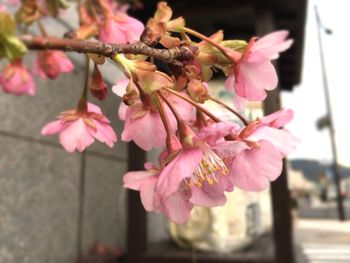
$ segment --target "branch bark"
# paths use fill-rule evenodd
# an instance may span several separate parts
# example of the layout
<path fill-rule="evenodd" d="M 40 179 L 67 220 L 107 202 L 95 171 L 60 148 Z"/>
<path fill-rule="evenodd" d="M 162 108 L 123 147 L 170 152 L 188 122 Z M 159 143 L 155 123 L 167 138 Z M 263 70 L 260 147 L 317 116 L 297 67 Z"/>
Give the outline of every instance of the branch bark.
<path fill-rule="evenodd" d="M 24 35 L 20 35 L 19 38 L 29 49 L 38 50 L 45 50 L 49 49 L 54 50 L 59 50 L 71 52 L 85 53 L 90 53 L 102 55 L 106 57 L 111 57 L 116 54 L 140 54 L 154 57 L 156 59 L 169 63 L 176 63 L 180 61 L 189 61 L 193 60 L 197 47 L 183 47 L 168 49 L 160 49 L 151 47 L 142 42 L 138 42 L 131 44 L 119 44 L 121 45 L 108 44 L 100 42 L 62 38 L 40 36 Z"/>

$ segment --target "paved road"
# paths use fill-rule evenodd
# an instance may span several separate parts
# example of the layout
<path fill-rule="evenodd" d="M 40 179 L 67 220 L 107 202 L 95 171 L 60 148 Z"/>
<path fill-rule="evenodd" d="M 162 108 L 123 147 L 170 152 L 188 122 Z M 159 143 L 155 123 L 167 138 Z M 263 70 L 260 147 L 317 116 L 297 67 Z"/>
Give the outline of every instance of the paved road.
<path fill-rule="evenodd" d="M 350 263 L 350 245 L 339 244 L 321 243 L 308 243 L 306 244 L 302 244 L 302 249 L 305 256 L 309 263 Z"/>
<path fill-rule="evenodd" d="M 300 249 L 299 263 L 350 263 L 350 221 L 344 222 L 340 222 L 337 220 L 326 220 L 304 219 L 298 219 L 295 225 L 295 240 Z"/>

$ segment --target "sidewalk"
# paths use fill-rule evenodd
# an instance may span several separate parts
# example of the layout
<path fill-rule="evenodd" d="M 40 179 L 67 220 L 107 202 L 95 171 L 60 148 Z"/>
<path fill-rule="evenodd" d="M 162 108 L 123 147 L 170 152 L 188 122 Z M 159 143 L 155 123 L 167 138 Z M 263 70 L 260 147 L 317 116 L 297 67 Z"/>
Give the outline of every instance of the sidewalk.
<path fill-rule="evenodd" d="M 350 221 L 341 222 L 333 219 L 328 220 L 322 219 L 297 219 L 295 226 L 294 237 L 296 245 L 296 251 L 298 262 L 296 263 L 350 263 Z"/>

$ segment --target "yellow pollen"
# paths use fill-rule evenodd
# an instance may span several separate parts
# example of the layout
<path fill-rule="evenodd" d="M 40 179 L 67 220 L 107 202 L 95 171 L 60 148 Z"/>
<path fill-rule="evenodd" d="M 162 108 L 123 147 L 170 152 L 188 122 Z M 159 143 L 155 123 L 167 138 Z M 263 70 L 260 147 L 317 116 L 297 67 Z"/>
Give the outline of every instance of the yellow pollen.
<path fill-rule="evenodd" d="M 195 181 L 194 184 L 197 188 L 201 188 L 202 184 L 198 181 Z"/>
<path fill-rule="evenodd" d="M 191 184 L 199 188 L 202 186 L 202 182 L 206 182 L 210 185 L 212 185 L 218 183 L 217 173 L 218 171 L 220 175 L 226 175 L 228 172 L 228 170 L 221 158 L 218 157 L 214 152 L 209 149 L 203 151 L 204 155 L 201 161 L 195 170 L 192 176 L 186 180 L 186 184 L 191 185 Z"/>

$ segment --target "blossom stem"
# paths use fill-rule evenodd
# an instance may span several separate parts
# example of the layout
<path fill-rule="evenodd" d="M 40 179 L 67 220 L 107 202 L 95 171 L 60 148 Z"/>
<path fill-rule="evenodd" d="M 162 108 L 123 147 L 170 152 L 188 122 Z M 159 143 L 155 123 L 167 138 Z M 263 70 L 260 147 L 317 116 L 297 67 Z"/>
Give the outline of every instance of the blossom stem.
<path fill-rule="evenodd" d="M 243 116 L 233 109 L 221 101 L 216 99 L 217 98 L 214 98 L 210 96 L 209 99 L 225 108 L 226 109 L 228 110 L 241 120 L 245 126 L 247 126 L 249 122 L 248 120 L 243 117 Z"/>
<path fill-rule="evenodd" d="M 173 106 L 166 98 L 159 89 L 157 92 L 157 93 L 168 106 L 172 112 L 178 124 L 179 123 L 182 121 L 182 120 L 180 116 L 176 110 Z"/>
<path fill-rule="evenodd" d="M 87 54 L 86 56 L 85 70 L 84 74 L 85 74 L 83 91 L 80 99 L 78 103 L 78 111 L 81 112 L 86 112 L 87 110 L 87 100 L 89 85 L 89 79 L 90 71 L 89 73 L 90 65 L 90 60 Z"/>
<path fill-rule="evenodd" d="M 82 23 L 82 18 L 81 9 L 82 3 L 81 5 L 81 0 L 76 0 L 77 4 L 78 15 L 79 17 L 78 16 L 79 20 L 79 25 L 83 24 Z"/>
<path fill-rule="evenodd" d="M 196 49 L 192 47 L 188 48 L 184 47 L 167 49 L 160 49 L 151 47 L 142 42 L 138 42 L 131 44 L 121 44 L 117 45 L 104 43 L 100 42 L 83 40 L 63 38 L 26 35 L 20 35 L 19 38 L 29 49 L 38 50 L 44 50 L 48 49 L 82 53 L 90 53 L 102 55 L 106 57 L 111 57 L 117 54 L 139 54 L 148 56 L 152 56 L 156 59 L 161 60 L 167 63 L 172 63 L 180 61 L 189 61 L 193 60 Z"/>
<path fill-rule="evenodd" d="M 235 63 L 233 59 L 226 51 L 223 47 L 216 43 L 211 40 L 211 39 L 204 35 L 192 29 L 185 27 L 184 30 L 184 32 L 188 33 L 198 38 L 207 42 L 219 50 L 227 59 L 233 63 Z"/>
<path fill-rule="evenodd" d="M 47 37 L 47 33 L 43 25 L 44 24 L 42 24 L 40 19 L 36 20 L 39 30 L 43 37 Z"/>
<path fill-rule="evenodd" d="M 196 127 L 202 128 L 208 125 L 207 124 L 205 117 L 201 111 L 197 110 L 196 111 L 196 121 L 195 123 Z"/>
<path fill-rule="evenodd" d="M 154 96 L 159 113 L 165 129 L 168 136 L 170 136 L 172 133 L 169 122 L 168 117 L 165 112 L 164 107 L 159 98 L 159 94 L 157 93 L 155 93 L 155 96 Z"/>
<path fill-rule="evenodd" d="M 205 114 L 214 121 L 216 122 L 220 122 L 220 119 L 215 116 L 206 109 L 193 101 L 190 99 L 186 97 L 174 90 L 166 87 L 162 88 L 164 89 L 178 97 L 184 100 L 195 107 L 195 108 L 199 110 Z"/>

